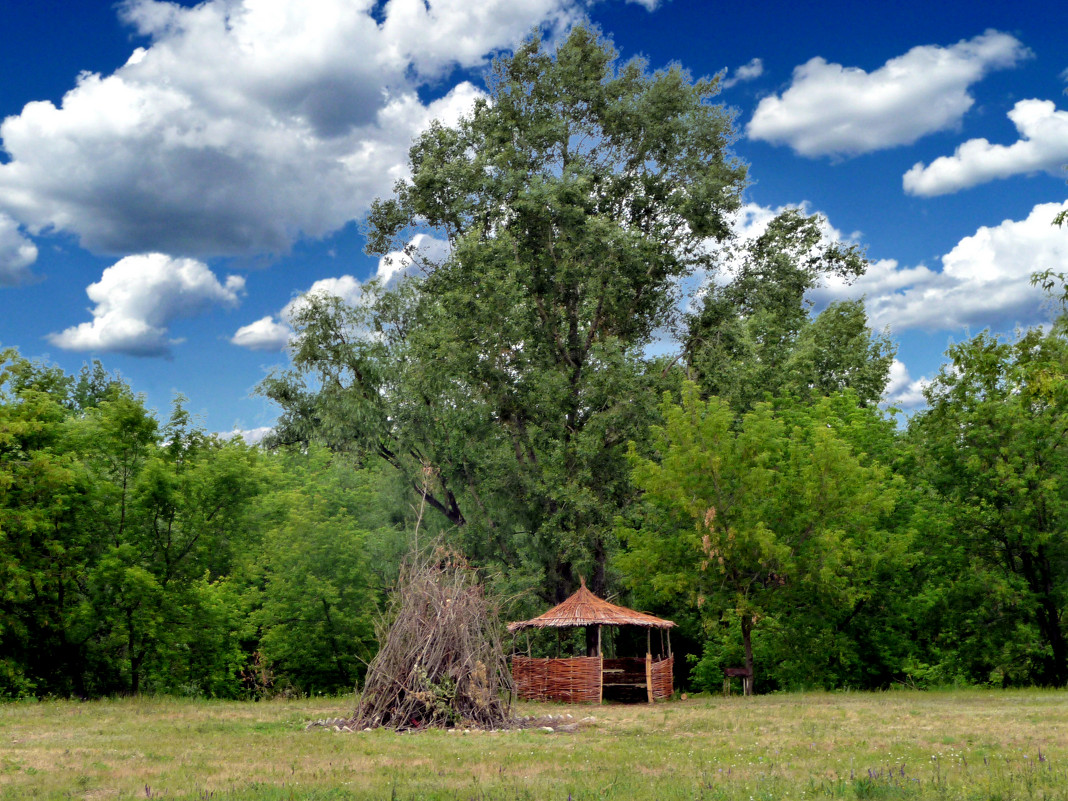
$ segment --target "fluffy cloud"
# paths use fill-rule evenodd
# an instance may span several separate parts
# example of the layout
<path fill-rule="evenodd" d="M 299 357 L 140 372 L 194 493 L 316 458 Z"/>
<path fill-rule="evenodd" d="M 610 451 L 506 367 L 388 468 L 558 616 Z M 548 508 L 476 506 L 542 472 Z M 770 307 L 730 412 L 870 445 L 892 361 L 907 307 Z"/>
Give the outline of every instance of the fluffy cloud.
<path fill-rule="evenodd" d="M 1030 53 L 1015 37 L 994 30 L 945 48 L 932 45 L 916 47 L 869 73 L 857 67 L 845 67 L 817 57 L 795 68 L 791 85 L 782 95 L 763 98 L 746 129 L 749 138 L 790 145 L 796 152 L 809 157 L 833 154 L 853 155 L 910 143 L 926 134 L 954 126 L 975 101 L 967 89 L 992 69 L 1011 67 Z"/>
<path fill-rule="evenodd" d="M 910 329 L 945 330 L 992 327 L 996 329 L 1044 322 L 1044 293 L 1029 283 L 1032 273 L 1068 263 L 1068 238 L 1063 229 L 1052 226 L 1053 217 L 1068 207 L 1067 202 L 1036 205 L 1024 220 L 1006 220 L 995 226 L 982 226 L 973 234 L 963 238 L 941 260 L 941 271 L 924 265 L 906 266 L 891 258 L 872 262 L 864 275 L 850 284 L 833 276 L 809 296 L 817 310 L 836 300 L 864 297 L 872 328 L 898 332 Z M 786 207 L 772 208 L 747 203 L 737 214 L 731 227 L 737 242 L 761 236 L 770 221 Z M 734 268 L 728 248 L 724 250 L 719 274 L 691 276 L 680 288 L 684 310 L 691 310 L 710 281 L 723 282 L 730 280 Z M 845 234 L 823 218 L 823 242 L 855 242 L 861 233 Z M 800 206 L 808 214 L 814 213 L 806 202 Z"/>
<path fill-rule="evenodd" d="M 402 251 L 392 252 L 380 258 L 375 278 L 386 288 L 390 288 L 405 277 L 441 262 L 448 255 L 449 247 L 447 242 L 426 234 L 417 234 Z"/>
<path fill-rule="evenodd" d="M 230 340 L 232 344 L 251 349 L 278 352 L 287 346 L 293 335 L 291 321 L 305 303 L 308 296 L 325 295 L 337 297 L 349 305 L 357 305 L 364 301 L 365 285 L 351 274 L 315 281 L 309 289 L 293 298 L 277 316 L 269 315 L 239 329 Z M 416 272 L 423 266 L 443 259 L 448 253 L 448 243 L 425 234 L 417 234 L 402 251 L 393 252 L 381 258 L 374 278 L 382 288 L 391 289 L 406 277 Z"/>
<path fill-rule="evenodd" d="M 350 274 L 317 281 L 305 292 L 297 296 L 287 304 L 277 316 L 269 315 L 238 329 L 230 340 L 231 344 L 253 350 L 279 352 L 285 349 L 295 334 L 290 322 L 311 295 L 324 295 L 338 297 L 350 305 L 360 303 L 363 297 L 363 284 Z"/>
<path fill-rule="evenodd" d="M 383 6 L 373 0 L 318 0 L 313 4 L 291 0 L 208 0 L 192 7 L 153 0 L 130 0 L 120 6 L 127 22 L 150 41 L 110 76 L 84 72 L 58 106 L 48 101 L 33 102 L 0 124 L 0 136 L 9 157 L 0 167 L 0 208 L 33 233 L 50 230 L 74 233 L 92 251 L 121 253 L 159 251 L 200 256 L 284 251 L 296 238 L 325 236 L 363 213 L 372 197 L 385 193 L 404 172 L 409 142 L 432 118 L 455 120 L 481 92 L 465 82 L 430 104 L 420 101 L 417 90 L 442 79 L 453 67 L 479 67 L 498 49 L 514 44 L 540 23 L 556 31 L 574 21 L 578 0 L 435 0 L 390 0 L 380 21 L 371 14 Z"/>
<path fill-rule="evenodd" d="M 733 75 L 723 81 L 721 85 L 725 89 L 731 88 L 739 83 L 753 80 L 759 77 L 763 74 L 764 70 L 762 59 L 754 57 L 751 61 L 735 70 Z"/>
<path fill-rule="evenodd" d="M 292 334 L 292 328 L 276 321 L 273 316 L 269 315 L 238 329 L 230 341 L 233 344 L 253 350 L 279 352 L 286 347 Z"/>
<path fill-rule="evenodd" d="M 244 278 L 232 275 L 222 284 L 204 263 L 191 259 L 177 259 L 158 253 L 129 256 L 105 269 L 99 282 L 89 285 L 86 291 L 93 303 L 92 320 L 50 335 L 48 339 L 58 347 L 71 350 L 108 351 L 137 356 L 167 356 L 170 346 L 180 341 L 167 339 L 167 326 L 174 320 L 199 314 L 214 305 L 236 306 L 244 290 Z"/>
<path fill-rule="evenodd" d="M 28 268 L 36 261 L 38 253 L 36 246 L 21 234 L 15 221 L 0 213 L 0 287 L 16 286 L 31 281 L 33 277 Z"/>
<path fill-rule="evenodd" d="M 962 240 L 942 258 L 942 271 L 934 271 L 922 265 L 903 269 L 895 260 L 882 260 L 872 265 L 867 274 L 850 287 L 832 284 L 814 294 L 818 303 L 837 298 L 866 296 L 868 312 L 875 328 L 886 326 L 896 331 L 911 329 L 939 330 L 988 327 L 1001 328 L 1043 322 L 1043 293 L 1030 285 L 1030 274 L 1040 270 L 1068 263 L 1068 239 L 1062 230 L 1051 225 L 1052 218 L 1068 204 L 1037 204 L 1025 220 L 1006 220 L 995 226 L 984 226 Z"/>
<path fill-rule="evenodd" d="M 913 379 L 904 363 L 894 358 L 890 368 L 888 384 L 884 396 L 884 401 L 888 404 L 904 410 L 914 409 L 922 405 L 926 402 L 922 392 L 930 382 L 924 377 Z"/>
<path fill-rule="evenodd" d="M 1057 172 L 1068 159 L 1068 111 L 1058 111 L 1052 101 L 1029 99 L 1019 101 L 1008 114 L 1021 138 L 1010 146 L 993 144 L 983 138 L 969 140 L 958 147 L 953 156 L 940 157 L 927 166 L 917 162 L 902 178 L 906 193 L 923 196 L 935 196 L 954 192 L 996 179 L 1040 171 Z"/>
<path fill-rule="evenodd" d="M 242 439 L 246 445 L 259 445 L 269 434 L 273 433 L 273 427 L 263 426 L 251 429 L 245 429 L 235 428 L 232 432 L 221 433 L 219 436 L 225 439 L 238 438 Z"/>

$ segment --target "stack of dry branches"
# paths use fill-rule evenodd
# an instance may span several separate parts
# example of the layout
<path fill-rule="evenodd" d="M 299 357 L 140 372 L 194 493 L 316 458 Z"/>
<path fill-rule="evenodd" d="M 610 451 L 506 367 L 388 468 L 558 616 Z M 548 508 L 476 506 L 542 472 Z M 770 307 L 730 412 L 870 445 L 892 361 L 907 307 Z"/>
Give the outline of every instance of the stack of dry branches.
<path fill-rule="evenodd" d="M 403 567 L 393 599 L 388 630 L 378 632 L 381 649 L 369 667 L 366 684 L 355 714 L 354 723 L 362 728 L 383 726 L 399 730 L 432 726 L 447 727 L 461 725 L 495 729 L 510 723 L 512 690 L 510 674 L 500 639 L 501 626 L 497 608 L 488 600 L 474 572 L 460 555 L 438 547 L 428 556 L 414 557 Z"/>

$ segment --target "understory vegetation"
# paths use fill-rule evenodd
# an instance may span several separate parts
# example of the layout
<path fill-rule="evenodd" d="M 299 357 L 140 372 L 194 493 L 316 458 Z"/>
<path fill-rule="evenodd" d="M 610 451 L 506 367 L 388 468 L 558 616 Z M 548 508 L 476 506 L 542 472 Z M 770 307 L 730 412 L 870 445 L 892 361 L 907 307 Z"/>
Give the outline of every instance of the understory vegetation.
<path fill-rule="evenodd" d="M 366 223 L 368 253 L 398 262 L 408 277 L 393 286 L 368 285 L 358 305 L 316 294 L 294 305 L 291 365 L 265 379 L 258 391 L 277 405 L 280 418 L 262 448 L 207 433 L 177 396 L 170 411 L 156 412 L 121 378 L 96 361 L 74 376 L 6 349 L 0 355 L 0 699 L 156 695 L 259 699 L 341 692 L 361 686 L 404 554 L 434 540 L 463 556 L 510 621 L 531 618 L 586 583 L 595 593 L 676 621 L 677 687 L 695 691 L 719 688 L 725 667 L 749 666 L 759 694 L 783 689 L 1068 685 L 1068 317 L 1006 339 L 983 332 L 950 348 L 947 365 L 926 389 L 927 407 L 905 420 L 880 406 L 895 351 L 891 340 L 871 330 L 862 300 L 813 308 L 806 298 L 829 281 L 850 282 L 868 267 L 857 247 L 827 240 L 821 219 L 788 208 L 751 241 L 732 239 L 729 218 L 740 206 L 748 169 L 731 157 L 732 117 L 714 101 L 717 80 L 694 80 L 678 67 L 652 74 L 640 60 L 618 65 L 611 45 L 580 25 L 550 53 L 535 36 L 494 67 L 486 98 L 452 128 L 435 123 L 411 145 L 411 175 L 372 208 Z M 895 768 L 873 752 L 863 765 L 819 769 L 807 794 L 849 792 L 926 797 L 939 780 L 928 763 L 920 793 Z M 1042 782 L 1053 764 L 1024 763 L 1002 743 L 993 767 L 968 756 L 968 769 L 995 782 L 1008 771 Z M 719 797 L 720 780 L 696 757 L 679 772 L 688 797 Z M 680 306 L 681 285 L 696 277 L 706 286 L 690 306 Z M 78 706 L 17 706 L 6 719 L 38 709 L 76 717 Z M 1049 272 L 1037 278 L 1055 295 L 1061 282 Z"/>

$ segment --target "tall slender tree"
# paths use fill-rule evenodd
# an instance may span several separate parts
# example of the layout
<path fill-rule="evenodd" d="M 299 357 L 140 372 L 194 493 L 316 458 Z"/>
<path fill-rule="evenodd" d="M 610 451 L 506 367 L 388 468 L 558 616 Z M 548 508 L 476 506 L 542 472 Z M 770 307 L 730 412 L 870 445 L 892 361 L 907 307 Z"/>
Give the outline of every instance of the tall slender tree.
<path fill-rule="evenodd" d="M 745 171 L 726 151 L 733 135 L 730 115 L 714 102 L 716 79 L 694 81 L 678 66 L 651 74 L 639 59 L 617 67 L 614 48 L 588 26 L 578 26 L 550 53 L 536 36 L 494 65 L 488 92 L 454 127 L 434 123 L 410 150 L 411 178 L 397 184 L 394 197 L 374 203 L 367 222 L 368 252 L 414 264 L 420 275 L 399 292 L 374 294 L 358 309 L 325 298 L 309 302 L 298 316 L 292 371 L 267 379 L 262 390 L 282 406 L 278 440 L 319 439 L 336 448 L 384 459 L 406 475 L 415 491 L 459 529 L 469 556 L 510 564 L 512 579 L 543 588 L 543 594 L 559 600 L 578 583 L 577 571 L 587 572 L 593 589 L 603 591 L 613 515 L 631 492 L 624 456 L 627 440 L 640 437 L 655 403 L 642 351 L 673 313 L 675 280 L 697 266 L 714 267 L 706 242 L 728 234 L 727 213 L 737 207 Z M 433 261 L 416 234 L 430 232 L 447 244 L 447 256 Z"/>

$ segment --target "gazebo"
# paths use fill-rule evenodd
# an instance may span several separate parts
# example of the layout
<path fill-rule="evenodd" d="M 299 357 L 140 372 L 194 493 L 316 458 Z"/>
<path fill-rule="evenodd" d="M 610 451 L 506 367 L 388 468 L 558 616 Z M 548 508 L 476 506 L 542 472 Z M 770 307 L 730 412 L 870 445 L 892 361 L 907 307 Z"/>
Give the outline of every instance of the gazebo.
<path fill-rule="evenodd" d="M 675 626 L 674 622 L 612 604 L 594 595 L 581 579 L 581 586 L 572 596 L 543 614 L 530 620 L 509 623 L 507 629 L 513 633 L 532 628 L 557 628 L 596 627 L 596 654 L 584 657 L 552 658 L 537 658 L 515 654 L 512 659 L 512 676 L 518 697 L 525 700 L 549 700 L 573 703 L 601 703 L 606 692 L 644 690 L 648 702 L 670 697 L 673 691 L 673 659 L 670 642 L 670 629 Z M 601 648 L 601 626 L 633 626 L 645 628 L 647 649 L 644 657 L 619 657 L 605 660 Z M 667 632 L 666 652 L 663 641 L 657 658 L 652 655 L 652 628 Z"/>

